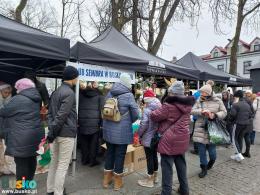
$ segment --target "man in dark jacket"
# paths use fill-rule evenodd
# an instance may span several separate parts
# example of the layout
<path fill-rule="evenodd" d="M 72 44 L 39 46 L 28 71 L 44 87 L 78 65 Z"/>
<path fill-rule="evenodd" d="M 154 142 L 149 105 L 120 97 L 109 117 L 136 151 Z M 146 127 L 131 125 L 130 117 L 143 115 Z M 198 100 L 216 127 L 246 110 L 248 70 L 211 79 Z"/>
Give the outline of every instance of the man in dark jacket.
<path fill-rule="evenodd" d="M 234 97 L 239 98 L 238 102 L 233 104 L 230 114 L 231 121 L 236 125 L 235 135 L 235 139 L 236 151 L 237 149 L 236 154 L 231 156 L 232 160 L 240 161 L 244 159 L 244 156 L 241 154 L 243 145 L 243 138 L 246 133 L 251 129 L 254 113 L 253 113 L 250 105 L 246 100 L 243 95 L 243 91 L 239 90 L 235 92 Z M 250 138 L 246 139 L 246 144 L 250 146 Z"/>
<path fill-rule="evenodd" d="M 49 169 L 47 181 L 47 191 L 49 195 L 62 195 L 64 192 L 64 184 L 65 178 L 69 165 L 74 145 L 75 139 L 77 132 L 77 122 L 76 103 L 75 94 L 72 87 L 76 85 L 78 78 L 78 73 L 77 69 L 71 66 L 67 66 L 64 71 L 63 76 L 64 81 L 62 84 L 52 95 L 49 107 L 48 120 L 48 126 L 49 130 L 48 137 L 49 142 L 53 142 L 52 149 L 52 158 Z"/>
<path fill-rule="evenodd" d="M 17 90 L 17 94 L 11 99 L 9 103 L 4 106 L 0 111 L 0 117 L 4 117 L 4 121 L 3 128 L 5 133 L 5 139 L 7 147 L 6 150 L 6 155 L 13 156 L 16 164 L 16 179 L 21 181 L 24 176 L 26 180 L 33 180 L 36 168 L 37 163 L 36 156 L 36 152 L 41 140 L 44 136 L 44 131 L 41 124 L 40 115 L 40 109 L 39 104 L 41 101 L 40 95 L 36 89 L 34 84 L 31 80 L 27 79 L 21 79 L 16 82 L 15 87 Z"/>
<path fill-rule="evenodd" d="M 98 142 L 101 124 L 102 120 L 101 115 L 101 111 L 103 104 L 103 97 L 97 87 L 98 87 L 97 83 L 93 82 L 91 88 L 83 89 L 80 90 L 79 103 L 79 128 L 81 148 L 82 158 L 82 164 L 85 165 L 89 163 L 90 163 L 90 167 L 92 167 L 99 164 L 96 160 L 97 153 L 98 149 Z"/>

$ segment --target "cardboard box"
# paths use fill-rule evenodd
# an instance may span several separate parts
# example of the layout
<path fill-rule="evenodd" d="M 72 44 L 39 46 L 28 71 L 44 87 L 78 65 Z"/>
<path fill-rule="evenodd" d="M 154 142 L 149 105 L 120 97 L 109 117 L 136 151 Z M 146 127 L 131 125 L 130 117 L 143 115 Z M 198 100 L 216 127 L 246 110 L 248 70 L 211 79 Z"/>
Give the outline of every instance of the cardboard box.
<path fill-rule="evenodd" d="M 142 146 L 138 146 L 140 147 L 136 147 L 133 153 L 134 169 L 136 171 L 144 169 L 147 167 L 146 155 L 145 154 L 144 147 Z"/>
<path fill-rule="evenodd" d="M 134 172 L 134 167 L 133 156 L 133 152 L 134 152 L 136 148 L 134 147 L 132 146 L 134 145 L 128 145 L 126 154 L 124 162 L 124 175 L 128 175 Z M 104 148 L 107 149 L 106 144 L 102 144 L 104 145 L 102 145 L 100 146 Z"/>

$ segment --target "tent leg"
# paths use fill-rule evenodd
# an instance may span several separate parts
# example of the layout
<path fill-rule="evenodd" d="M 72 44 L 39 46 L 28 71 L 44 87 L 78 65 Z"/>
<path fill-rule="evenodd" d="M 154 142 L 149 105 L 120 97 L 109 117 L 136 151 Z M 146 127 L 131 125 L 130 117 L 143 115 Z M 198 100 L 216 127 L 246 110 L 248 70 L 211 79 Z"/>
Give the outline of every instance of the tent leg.
<path fill-rule="evenodd" d="M 72 161 L 72 176 L 75 177 L 76 167 L 76 162 L 77 158 L 76 160 L 77 146 L 77 138 L 76 136 L 73 150 Z M 79 98 L 79 79 L 76 86 L 76 104 L 77 116 L 78 114 Z"/>
<path fill-rule="evenodd" d="M 58 80 L 56 77 L 55 82 L 55 90 L 57 90 Z"/>
<path fill-rule="evenodd" d="M 197 90 L 201 89 L 200 88 L 200 81 L 198 79 L 197 84 Z"/>
<path fill-rule="evenodd" d="M 224 86 L 225 91 L 226 90 L 227 90 L 228 87 L 226 83 Z"/>

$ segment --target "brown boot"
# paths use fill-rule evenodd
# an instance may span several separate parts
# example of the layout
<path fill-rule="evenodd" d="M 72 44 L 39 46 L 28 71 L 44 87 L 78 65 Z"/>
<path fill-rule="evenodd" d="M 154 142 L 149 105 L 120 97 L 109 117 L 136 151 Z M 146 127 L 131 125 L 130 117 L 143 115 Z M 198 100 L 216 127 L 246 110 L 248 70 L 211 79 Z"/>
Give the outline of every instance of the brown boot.
<path fill-rule="evenodd" d="M 154 171 L 154 184 L 158 184 L 159 182 L 158 171 Z"/>
<path fill-rule="evenodd" d="M 154 187 L 154 175 L 147 175 L 147 178 L 142 180 L 138 180 L 138 184 L 143 187 L 147 187 L 150 188 Z"/>
<path fill-rule="evenodd" d="M 122 187 L 123 185 L 123 181 L 122 180 L 123 174 L 118 174 L 114 173 L 114 189 L 115 191 L 119 191 Z"/>
<path fill-rule="evenodd" d="M 103 185 L 104 188 L 108 188 L 108 186 L 112 183 L 113 175 L 113 171 L 111 170 L 104 170 L 104 174 Z"/>

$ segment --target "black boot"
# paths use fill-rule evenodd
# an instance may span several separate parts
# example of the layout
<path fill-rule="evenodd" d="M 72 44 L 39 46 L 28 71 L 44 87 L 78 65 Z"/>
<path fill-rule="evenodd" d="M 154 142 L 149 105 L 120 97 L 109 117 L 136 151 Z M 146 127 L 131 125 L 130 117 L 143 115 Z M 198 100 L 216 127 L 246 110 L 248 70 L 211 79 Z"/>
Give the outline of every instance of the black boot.
<path fill-rule="evenodd" d="M 213 166 L 215 162 L 215 160 L 211 160 L 208 162 L 207 169 L 208 170 L 210 170 Z"/>
<path fill-rule="evenodd" d="M 191 150 L 190 153 L 196 155 L 198 155 L 198 151 L 196 150 Z"/>
<path fill-rule="evenodd" d="M 199 177 L 202 178 L 204 178 L 207 174 L 207 165 L 200 165 L 201 169 L 201 173 L 199 173 Z"/>
<path fill-rule="evenodd" d="M 241 154 L 243 155 L 243 156 L 247 158 L 251 158 L 251 156 L 249 152 L 248 153 L 246 152 Z"/>
<path fill-rule="evenodd" d="M 246 145 L 246 149 L 245 153 L 242 153 L 243 156 L 249 158 L 251 157 L 250 152 L 250 144 L 248 144 Z"/>

